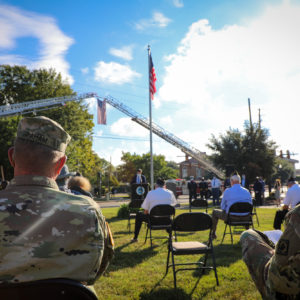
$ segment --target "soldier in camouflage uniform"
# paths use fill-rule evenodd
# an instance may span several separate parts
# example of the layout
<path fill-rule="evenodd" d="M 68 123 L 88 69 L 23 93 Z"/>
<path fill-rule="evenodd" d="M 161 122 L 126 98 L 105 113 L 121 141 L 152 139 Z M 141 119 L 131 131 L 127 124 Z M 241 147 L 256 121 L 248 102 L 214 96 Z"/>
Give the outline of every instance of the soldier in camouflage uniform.
<path fill-rule="evenodd" d="M 14 283 L 53 278 L 68 278 L 90 285 L 104 272 L 113 254 L 113 243 L 109 228 L 97 204 L 91 198 L 66 193 L 59 190 L 55 180 L 66 160 L 65 150 L 71 138 L 57 122 L 45 117 L 37 117 L 33 118 L 24 118 L 20 121 L 14 146 L 8 150 L 9 159 L 14 169 L 14 178 L 6 189 L 0 192 L 0 283 Z"/>
<path fill-rule="evenodd" d="M 258 231 L 250 230 L 245 231 L 241 236 L 242 251 L 243 259 L 247 266 L 250 274 L 258 289 L 264 299 L 299 299 L 300 287 L 300 204 L 286 215 L 286 228 L 275 247 L 273 243 L 262 233 Z"/>

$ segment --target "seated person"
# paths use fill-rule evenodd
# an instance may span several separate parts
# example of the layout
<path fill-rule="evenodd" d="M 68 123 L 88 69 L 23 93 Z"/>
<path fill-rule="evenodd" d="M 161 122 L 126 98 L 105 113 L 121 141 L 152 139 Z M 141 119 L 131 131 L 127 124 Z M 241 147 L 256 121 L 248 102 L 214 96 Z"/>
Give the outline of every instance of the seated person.
<path fill-rule="evenodd" d="M 273 225 L 274 229 L 281 229 L 281 225 L 285 216 L 290 208 L 294 208 L 300 201 L 300 188 L 298 184 L 296 183 L 295 178 L 291 177 L 290 177 L 288 181 L 288 190 L 286 194 L 284 201 L 283 199 L 283 204 L 282 209 L 281 209 L 277 211 L 274 219 L 274 223 Z"/>
<path fill-rule="evenodd" d="M 74 176 L 76 177 L 71 177 L 68 182 L 68 188 L 72 191 L 70 192 L 76 195 L 84 195 L 93 198 L 92 194 L 90 193 L 91 187 L 91 185 L 89 181 L 86 177 L 80 176 Z"/>
<path fill-rule="evenodd" d="M 90 285 L 104 272 L 113 254 L 113 245 L 109 230 L 98 204 L 88 197 L 78 196 L 60 191 L 55 181 L 66 161 L 65 150 L 71 138 L 67 132 L 56 122 L 46 117 L 36 117 L 32 118 L 24 118 L 20 121 L 14 146 L 8 150 L 9 160 L 14 169 L 14 177 L 6 189 L 0 192 L 1 203 L 0 216 L 0 283 L 14 283 L 56 278 L 66 278 Z"/>
<path fill-rule="evenodd" d="M 174 206 L 176 205 L 176 199 L 173 192 L 165 188 L 165 181 L 162 179 L 157 179 L 155 186 L 155 189 L 149 192 L 148 193 L 146 197 L 141 206 L 144 210 L 144 212 L 138 212 L 136 216 L 134 238 L 130 241 L 132 242 L 136 242 L 138 241 L 138 237 L 142 223 L 143 222 L 149 223 L 149 214 L 151 210 L 154 206 L 165 204 L 171 205 Z"/>
<path fill-rule="evenodd" d="M 233 175 L 230 179 L 231 183 L 231 187 L 226 189 L 224 192 L 223 197 L 221 203 L 221 209 L 214 209 L 212 213 L 212 238 L 216 239 L 216 234 L 215 234 L 217 226 L 218 220 L 220 219 L 225 221 L 227 218 L 229 209 L 234 203 L 239 202 L 248 202 L 252 205 L 252 200 L 251 195 L 248 190 L 244 188 L 240 185 L 241 179 L 239 175 Z M 245 214 L 235 214 L 239 218 Z"/>
<path fill-rule="evenodd" d="M 242 253 L 243 259 L 248 268 L 250 274 L 263 299 L 299 299 L 300 287 L 299 265 L 300 257 L 300 206 L 298 206 L 286 215 L 286 227 L 275 247 L 263 233 L 251 229 L 243 232 L 240 239 L 242 248 Z"/>

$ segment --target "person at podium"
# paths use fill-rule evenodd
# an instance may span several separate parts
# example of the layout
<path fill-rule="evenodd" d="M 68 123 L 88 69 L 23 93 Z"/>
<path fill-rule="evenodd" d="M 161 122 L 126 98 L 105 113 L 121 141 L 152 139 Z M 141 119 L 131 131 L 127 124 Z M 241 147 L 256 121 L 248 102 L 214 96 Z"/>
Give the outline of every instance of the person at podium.
<path fill-rule="evenodd" d="M 131 184 L 138 184 L 147 183 L 146 178 L 142 173 L 142 169 L 138 169 L 136 175 L 134 175 L 131 181 Z"/>

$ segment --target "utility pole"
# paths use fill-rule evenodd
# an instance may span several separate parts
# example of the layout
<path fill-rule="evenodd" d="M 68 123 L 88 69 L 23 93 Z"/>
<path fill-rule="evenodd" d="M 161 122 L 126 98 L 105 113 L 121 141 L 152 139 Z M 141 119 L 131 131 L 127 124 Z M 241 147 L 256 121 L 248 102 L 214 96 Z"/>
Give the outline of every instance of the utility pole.
<path fill-rule="evenodd" d="M 248 105 L 249 111 L 249 115 L 250 129 L 252 130 L 253 129 L 252 120 L 251 113 L 251 109 L 250 98 L 248 98 Z"/>
<path fill-rule="evenodd" d="M 259 107 L 258 111 L 259 109 L 259 117 L 258 115 L 259 119 L 259 129 L 261 129 L 261 112 Z"/>

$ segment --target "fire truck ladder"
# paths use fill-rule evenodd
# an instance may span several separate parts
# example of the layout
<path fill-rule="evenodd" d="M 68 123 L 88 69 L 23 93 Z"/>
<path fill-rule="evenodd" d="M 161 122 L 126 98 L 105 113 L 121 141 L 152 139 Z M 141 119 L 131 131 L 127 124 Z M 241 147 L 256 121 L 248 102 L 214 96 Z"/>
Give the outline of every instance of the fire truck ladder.
<path fill-rule="evenodd" d="M 37 112 L 37 111 L 50 109 L 57 106 L 64 105 L 64 103 L 71 101 L 79 101 L 84 99 L 96 97 L 97 95 L 94 93 L 86 93 L 84 94 L 76 95 L 72 95 L 61 97 L 52 98 L 40 100 L 24 102 L 22 103 L 11 104 L 0 106 L 0 117 L 11 116 L 20 114 L 24 114 L 33 112 Z"/>
<path fill-rule="evenodd" d="M 0 117 L 10 116 L 50 109 L 70 101 L 78 101 L 89 98 L 98 98 L 102 100 L 105 100 L 111 105 L 132 118 L 132 120 L 149 130 L 150 130 L 150 123 L 148 119 L 139 114 L 116 99 L 110 96 L 104 98 L 98 97 L 96 93 L 84 93 L 86 94 L 74 95 L 46 99 L 6 105 L 0 107 Z M 207 159 L 206 155 L 188 144 L 182 140 L 153 122 L 152 123 L 152 131 L 157 135 L 174 146 L 178 148 L 186 154 L 200 162 L 204 169 L 206 169 L 214 173 L 219 177 L 223 177 L 223 173 L 212 165 Z"/>
<path fill-rule="evenodd" d="M 192 157 L 199 162 L 200 162 L 204 169 L 208 170 L 214 173 L 221 178 L 225 175 L 221 171 L 214 167 L 207 159 L 206 155 L 174 135 L 153 122 L 152 123 L 152 131 L 157 135 L 174 146 L 178 148 L 187 155 Z M 101 100 L 104 100 L 117 109 L 132 118 L 132 120 L 149 130 L 150 130 L 150 123 L 148 119 L 139 114 L 116 99 L 110 96 L 105 97 L 97 97 Z"/>

